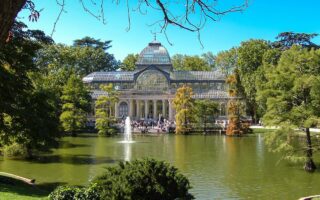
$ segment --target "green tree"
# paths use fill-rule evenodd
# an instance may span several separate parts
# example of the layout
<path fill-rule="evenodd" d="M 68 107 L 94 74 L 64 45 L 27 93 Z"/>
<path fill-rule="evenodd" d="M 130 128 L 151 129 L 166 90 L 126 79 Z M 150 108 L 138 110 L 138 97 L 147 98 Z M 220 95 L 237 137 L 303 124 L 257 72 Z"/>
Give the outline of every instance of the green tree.
<path fill-rule="evenodd" d="M 84 128 L 87 120 L 86 115 L 90 110 L 90 96 L 88 90 L 80 78 L 73 74 L 69 77 L 67 84 L 63 88 L 62 97 L 61 95 L 61 100 L 63 104 L 62 108 L 62 112 L 60 116 L 60 120 L 64 131 L 69 132 L 74 136 L 78 130 L 79 131 Z"/>
<path fill-rule="evenodd" d="M 70 74 L 74 71 L 78 75 L 82 77 L 87 75 L 93 72 L 100 71 L 112 71 L 118 69 L 118 63 L 112 55 L 105 52 L 102 48 L 98 48 L 87 46 L 70 46 L 59 44 L 55 45 L 49 45 L 39 51 L 36 60 L 36 64 L 41 71 L 45 74 L 56 73 L 62 70 L 66 71 Z M 64 80 L 65 82 L 68 80 Z"/>
<path fill-rule="evenodd" d="M 46 150 L 57 145 L 57 140 L 60 136 L 58 131 L 59 121 L 49 97 L 49 92 L 44 90 L 31 90 L 28 94 L 24 95 L 24 100 L 19 103 L 19 108 L 16 109 L 16 113 L 12 115 L 4 114 L 4 124 L 6 125 L 4 129 L 0 130 L 0 138 L 1 146 L 7 147 L 13 145 L 18 144 L 22 147 L 28 152 L 23 152 L 22 158 L 29 157 L 33 156 L 34 152 L 41 150 Z M 4 152 L 5 155 L 8 152 Z"/>
<path fill-rule="evenodd" d="M 262 91 L 266 89 L 266 81 L 267 83 L 266 73 L 268 70 L 273 68 L 273 66 L 276 66 L 281 56 L 282 52 L 282 50 L 278 48 L 273 48 L 268 50 L 264 53 L 262 62 L 263 64 L 257 70 L 255 74 L 256 76 L 255 85 L 257 92 Z M 267 99 L 260 95 L 257 95 L 256 98 L 257 108 L 257 112 L 258 116 L 262 116 L 265 114 L 266 110 L 266 103 Z"/>
<path fill-rule="evenodd" d="M 227 76 L 231 75 L 237 66 L 237 48 L 231 48 L 230 50 L 224 51 L 219 52 L 216 57 L 215 62 L 216 67 Z"/>
<path fill-rule="evenodd" d="M 135 64 L 138 60 L 139 54 L 128 54 L 124 59 L 120 66 L 120 69 L 123 71 L 134 71 L 136 67 Z"/>
<path fill-rule="evenodd" d="M 209 52 L 204 53 L 201 55 L 202 59 L 206 62 L 211 69 L 214 69 L 215 67 L 216 57 L 213 53 L 209 51 Z"/>
<path fill-rule="evenodd" d="M 113 135 L 115 132 L 111 125 L 116 122 L 116 119 L 114 115 L 113 116 L 114 110 L 114 106 L 115 104 L 118 100 L 118 92 L 114 90 L 113 86 L 114 85 L 111 84 L 107 85 L 102 85 L 100 86 L 101 90 L 105 92 L 107 94 L 99 96 L 95 103 L 96 110 L 95 114 L 96 122 L 96 129 L 98 130 L 98 134 L 101 135 Z"/>
<path fill-rule="evenodd" d="M 110 45 L 112 41 L 111 40 L 105 41 L 100 41 L 100 39 L 95 39 L 91 37 L 85 36 L 87 37 L 85 37 L 81 39 L 74 40 L 73 46 L 88 47 L 90 47 L 98 49 L 103 49 L 105 51 L 112 47 L 111 45 Z"/>
<path fill-rule="evenodd" d="M 172 56 L 171 59 L 172 64 L 174 69 L 179 70 L 177 69 L 181 69 L 185 68 L 183 66 L 184 55 L 180 54 L 176 54 Z"/>
<path fill-rule="evenodd" d="M 229 123 L 226 131 L 226 135 L 231 136 L 240 136 L 247 133 L 251 132 L 249 128 L 249 124 L 242 121 L 241 118 L 244 114 L 244 106 L 242 100 L 238 97 L 239 95 L 239 88 L 241 88 L 240 83 L 240 79 L 236 69 L 235 69 L 233 74 L 228 77 L 226 81 L 229 87 L 229 96 L 231 97 L 228 101 L 228 115 Z"/>
<path fill-rule="evenodd" d="M 312 138 L 310 134 L 310 128 L 318 124 L 320 115 L 320 66 L 320 50 L 309 50 L 298 46 L 294 46 L 283 53 L 278 64 L 267 70 L 266 74 L 267 82 L 264 90 L 258 92 L 258 96 L 266 99 L 266 112 L 263 118 L 264 124 L 272 126 L 277 126 L 281 128 L 266 138 L 267 144 L 275 151 L 285 152 L 284 158 L 296 161 L 305 161 L 305 170 L 310 171 L 314 171 L 316 167 L 313 161 L 313 153 Z M 296 140 L 291 139 L 294 134 L 294 129 L 304 130 L 306 143 L 295 144 Z"/>
<path fill-rule="evenodd" d="M 179 134 L 186 134 L 191 131 L 191 123 L 195 121 L 195 108 L 194 99 L 192 99 L 193 91 L 192 93 L 192 88 L 189 87 L 184 85 L 176 90 L 175 98 L 173 100 L 173 105 L 176 111 L 175 119 L 176 123 L 176 133 Z"/>
<path fill-rule="evenodd" d="M 209 61 L 207 61 L 199 56 L 190 56 L 178 54 L 177 54 L 173 56 L 172 57 L 171 59 L 173 67 L 176 70 L 198 71 L 207 71 L 211 70 L 211 68 L 208 62 Z"/>
<path fill-rule="evenodd" d="M 108 167 L 104 173 L 93 180 L 93 184 L 97 184 L 101 199 L 121 199 L 125 200 L 134 199 L 148 199 L 159 200 L 166 199 L 170 200 L 177 199 L 193 199 L 193 197 L 188 191 L 191 187 L 187 178 L 178 172 L 178 169 L 162 161 L 157 161 L 153 159 L 145 159 L 141 160 L 136 160 L 129 162 L 121 162 L 116 166 L 112 167 Z"/>
<path fill-rule="evenodd" d="M 246 102 L 246 106 L 247 112 L 252 118 L 253 122 L 256 122 L 257 118 L 260 118 L 257 114 L 257 109 L 256 94 L 257 90 L 255 82 L 256 82 L 258 74 L 257 73 L 262 71 L 257 70 L 262 66 L 263 58 L 264 54 L 270 49 L 270 45 L 266 41 L 262 40 L 250 40 L 242 43 L 238 50 L 238 71 L 240 78 L 241 85 L 243 88 L 243 94 L 239 93 L 244 99 Z"/>
<path fill-rule="evenodd" d="M 52 39 L 46 36 L 43 32 L 35 30 L 28 30 L 26 26 L 22 23 L 16 22 L 11 32 L 16 36 L 11 41 L 0 47 L 0 82 L 0 86 L 0 147 L 18 144 L 28 151 L 26 156 L 30 156 L 36 150 L 43 150 L 51 147 L 57 143 L 56 140 L 59 136 L 57 128 L 58 128 L 59 119 L 55 112 L 55 108 L 51 100 L 52 92 L 45 88 L 37 87 L 34 82 L 29 76 L 37 70 L 34 64 L 34 58 L 37 52 L 45 44 L 49 44 L 53 43 Z"/>
<path fill-rule="evenodd" d="M 207 125 L 208 123 L 212 123 L 212 125 L 215 121 L 215 119 L 219 112 L 218 103 L 211 100 L 196 100 L 195 103 L 197 114 L 198 121 L 201 125 L 203 128 L 203 132 L 206 133 L 207 133 Z"/>
<path fill-rule="evenodd" d="M 308 49 L 315 48 L 320 48 L 320 46 L 316 44 L 311 41 L 312 39 L 318 36 L 318 34 L 312 33 L 313 34 L 302 33 L 286 32 L 282 32 L 276 37 L 277 41 L 273 42 L 272 44 L 275 48 L 279 48 L 283 50 L 286 50 L 290 48 L 294 45 L 298 45 Z"/>

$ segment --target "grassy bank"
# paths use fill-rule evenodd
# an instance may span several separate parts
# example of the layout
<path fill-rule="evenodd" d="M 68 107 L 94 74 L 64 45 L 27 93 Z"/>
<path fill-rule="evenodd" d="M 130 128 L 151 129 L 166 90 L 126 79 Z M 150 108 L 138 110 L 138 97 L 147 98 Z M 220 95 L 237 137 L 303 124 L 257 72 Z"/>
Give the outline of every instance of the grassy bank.
<path fill-rule="evenodd" d="M 252 129 L 254 134 L 263 134 L 272 132 L 276 129 L 260 128 L 250 128 Z M 305 136 L 305 132 L 304 132 L 300 130 L 296 130 L 293 132 L 297 135 L 295 136 L 299 136 L 304 137 Z M 311 136 L 313 136 L 320 135 L 320 133 L 319 132 L 315 132 L 311 131 L 310 134 L 311 132 Z"/>
<path fill-rule="evenodd" d="M 275 130 L 275 129 L 260 128 L 250 128 L 252 129 L 254 134 L 260 134 L 269 133 Z"/>
<path fill-rule="evenodd" d="M 35 186 L 31 185 L 29 185 L 20 181 L 10 178 L 2 176 L 0 176 L 0 199 L 3 200 L 24 200 L 47 199 L 48 194 L 55 188 L 55 185 L 48 185 L 44 184 Z"/>

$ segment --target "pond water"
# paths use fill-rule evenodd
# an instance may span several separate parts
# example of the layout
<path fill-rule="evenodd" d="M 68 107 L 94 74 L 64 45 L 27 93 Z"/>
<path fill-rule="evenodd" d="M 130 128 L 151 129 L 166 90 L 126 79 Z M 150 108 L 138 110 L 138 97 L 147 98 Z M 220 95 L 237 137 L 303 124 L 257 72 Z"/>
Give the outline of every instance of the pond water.
<path fill-rule="evenodd" d="M 47 155 L 43 155 L 32 161 L 17 161 L 0 158 L 0 171 L 12 173 L 31 178 L 35 178 L 37 183 L 48 184 L 58 183 L 63 184 L 84 185 L 96 175 L 101 173 L 107 165 L 113 165 L 119 161 L 145 157 L 150 157 L 169 162 L 178 168 L 182 173 L 188 177 L 193 187 L 191 192 L 198 199 L 296 199 L 301 197 L 320 193 L 320 172 L 318 171 L 312 174 L 306 173 L 300 165 L 291 165 L 284 161 L 279 162 L 280 155 L 269 153 L 263 142 L 262 135 L 239 138 L 220 136 L 202 136 L 198 135 L 190 136 L 163 135 L 157 136 L 134 136 L 135 144 L 125 144 L 117 143 L 123 138 L 117 137 L 109 138 L 97 137 L 93 135 L 84 135 L 77 137 L 64 137 L 60 148 Z"/>

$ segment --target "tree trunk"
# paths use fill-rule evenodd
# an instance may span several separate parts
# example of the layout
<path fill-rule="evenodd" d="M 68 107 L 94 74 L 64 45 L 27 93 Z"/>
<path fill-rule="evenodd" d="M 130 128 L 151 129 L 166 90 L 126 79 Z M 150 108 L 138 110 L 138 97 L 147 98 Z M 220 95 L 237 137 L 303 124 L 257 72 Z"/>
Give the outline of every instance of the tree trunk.
<path fill-rule="evenodd" d="M 207 134 L 207 125 L 206 127 L 207 122 L 205 118 L 204 119 L 204 133 Z"/>
<path fill-rule="evenodd" d="M 72 137 L 76 137 L 77 135 L 75 131 L 71 131 L 71 135 Z"/>
<path fill-rule="evenodd" d="M 313 161 L 312 156 L 313 152 L 312 151 L 312 146 L 311 142 L 310 129 L 308 128 L 306 128 L 306 138 L 307 148 L 306 152 L 307 160 L 305 164 L 304 169 L 309 172 L 314 172 L 316 168 L 316 167 Z"/>
<path fill-rule="evenodd" d="M 14 22 L 16 17 L 19 12 L 23 7 L 25 4 L 27 0 L 1 0 L 0 3 L 0 46 L 5 43 L 8 36 L 8 34 Z"/>
<path fill-rule="evenodd" d="M 256 113 L 254 109 L 253 109 L 251 113 L 252 121 L 253 124 L 256 124 Z"/>

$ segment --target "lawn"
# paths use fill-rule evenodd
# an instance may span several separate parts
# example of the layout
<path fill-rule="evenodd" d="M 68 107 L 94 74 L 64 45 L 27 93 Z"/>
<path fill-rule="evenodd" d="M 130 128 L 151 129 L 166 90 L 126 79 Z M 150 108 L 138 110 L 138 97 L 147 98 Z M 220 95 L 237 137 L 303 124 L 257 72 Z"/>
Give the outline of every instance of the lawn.
<path fill-rule="evenodd" d="M 28 200 L 43 199 L 47 199 L 48 194 L 52 191 L 55 186 L 51 184 L 47 185 L 46 184 L 42 184 L 35 186 L 29 185 L 20 181 L 15 180 L 7 177 L 0 176 L 0 199 L 3 200 Z"/>
<path fill-rule="evenodd" d="M 252 128 L 254 134 L 271 133 L 269 132 L 271 132 L 275 130 L 275 129 L 260 128 Z"/>

